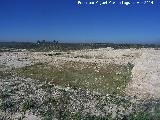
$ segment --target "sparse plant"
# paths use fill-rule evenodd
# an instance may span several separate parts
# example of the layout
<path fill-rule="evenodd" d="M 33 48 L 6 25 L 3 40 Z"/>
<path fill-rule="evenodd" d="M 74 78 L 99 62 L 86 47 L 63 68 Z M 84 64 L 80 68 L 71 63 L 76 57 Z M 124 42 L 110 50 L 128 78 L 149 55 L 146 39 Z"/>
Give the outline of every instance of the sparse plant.
<path fill-rule="evenodd" d="M 25 100 L 22 104 L 22 108 L 21 109 L 23 113 L 24 111 L 24 113 L 28 110 L 30 110 L 36 107 L 36 102 L 32 99 L 29 99 Z"/>
<path fill-rule="evenodd" d="M 134 66 L 132 63 L 128 62 L 127 67 L 128 65 L 129 70 L 132 70 Z"/>

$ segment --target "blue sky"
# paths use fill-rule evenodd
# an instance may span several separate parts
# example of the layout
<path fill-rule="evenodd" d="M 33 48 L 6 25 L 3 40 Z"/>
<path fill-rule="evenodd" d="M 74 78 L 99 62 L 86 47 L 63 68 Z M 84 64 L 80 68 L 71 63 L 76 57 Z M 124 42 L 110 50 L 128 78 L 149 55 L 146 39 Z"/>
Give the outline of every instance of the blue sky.
<path fill-rule="evenodd" d="M 136 6 L 138 5 L 126 6 L 118 5 L 116 6 L 112 5 L 108 6 L 90 5 L 78 5 L 77 2 L 79 0 L 0 0 L 0 40 L 5 41 L 29 41 L 44 40 L 58 40 L 61 42 L 101 42 L 130 43 L 158 43 L 160 40 L 160 6 L 156 5 L 144 5 Z M 88 0 L 80 0 L 83 1 L 90 1 Z"/>

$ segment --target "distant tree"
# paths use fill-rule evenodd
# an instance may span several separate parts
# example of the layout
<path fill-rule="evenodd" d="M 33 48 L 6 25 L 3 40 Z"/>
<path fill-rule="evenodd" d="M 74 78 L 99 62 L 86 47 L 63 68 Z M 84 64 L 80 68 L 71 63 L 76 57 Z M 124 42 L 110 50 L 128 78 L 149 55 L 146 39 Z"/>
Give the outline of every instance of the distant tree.
<path fill-rule="evenodd" d="M 37 42 L 37 44 L 40 44 L 41 43 L 39 39 Z"/>
<path fill-rule="evenodd" d="M 45 40 L 42 40 L 42 43 L 45 43 Z"/>
<path fill-rule="evenodd" d="M 56 40 L 53 40 L 54 45 L 56 42 Z"/>

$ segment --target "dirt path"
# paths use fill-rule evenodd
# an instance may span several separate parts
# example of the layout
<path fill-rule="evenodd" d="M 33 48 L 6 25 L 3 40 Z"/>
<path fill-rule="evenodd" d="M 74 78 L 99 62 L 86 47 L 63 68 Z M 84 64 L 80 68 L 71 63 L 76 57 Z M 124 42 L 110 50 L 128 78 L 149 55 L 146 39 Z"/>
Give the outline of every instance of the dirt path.
<path fill-rule="evenodd" d="M 135 61 L 135 65 L 132 71 L 133 79 L 132 77 L 132 82 L 128 85 L 127 90 L 126 89 L 128 95 L 134 95 L 136 96 L 140 99 L 149 99 L 151 98 L 156 99 L 160 98 L 160 51 L 158 50 L 143 50 L 142 53 L 141 57 L 136 59 Z"/>

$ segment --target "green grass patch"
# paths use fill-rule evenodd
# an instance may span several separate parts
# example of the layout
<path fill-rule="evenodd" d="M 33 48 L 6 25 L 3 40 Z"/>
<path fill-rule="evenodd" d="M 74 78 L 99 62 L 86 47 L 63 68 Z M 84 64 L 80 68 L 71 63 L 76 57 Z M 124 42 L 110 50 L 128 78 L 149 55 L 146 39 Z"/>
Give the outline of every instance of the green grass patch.
<path fill-rule="evenodd" d="M 45 81 L 46 80 L 51 82 L 56 85 L 59 85 L 64 87 L 68 87 L 68 86 L 76 89 L 77 88 L 87 89 L 91 91 L 94 91 L 102 93 L 117 93 L 115 94 L 123 93 L 123 90 L 127 84 L 130 79 L 132 66 L 129 64 L 125 66 L 124 65 L 120 65 L 112 64 L 100 66 L 99 67 L 97 63 L 91 63 L 73 62 L 67 62 L 62 65 L 59 65 L 58 67 L 45 64 L 37 64 L 18 69 L 15 71 L 17 72 L 19 76 L 28 77 L 34 79 Z"/>
<path fill-rule="evenodd" d="M 13 74 L 12 70 L 3 70 L 5 71 L 0 71 L 0 78 L 3 78 L 8 77 L 13 75 Z"/>

